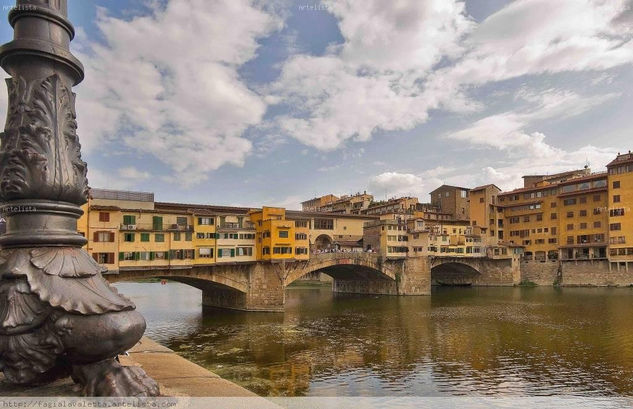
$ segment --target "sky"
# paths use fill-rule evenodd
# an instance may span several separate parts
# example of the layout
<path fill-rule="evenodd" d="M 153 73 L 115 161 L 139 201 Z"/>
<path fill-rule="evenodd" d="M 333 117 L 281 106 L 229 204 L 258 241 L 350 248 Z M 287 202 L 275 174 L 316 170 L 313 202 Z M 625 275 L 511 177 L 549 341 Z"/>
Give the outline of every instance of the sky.
<path fill-rule="evenodd" d="M 521 175 L 553 173 L 588 166 L 599 172 L 617 153 L 633 149 L 633 0 L 338 0 L 334 1 L 248 0 L 69 0 L 69 15 L 78 33 L 70 48 L 85 66 L 86 79 L 75 88 L 79 137 L 91 187 L 151 191 L 161 201 L 242 206 L 274 205 L 297 209 L 303 200 L 329 193 L 340 195 L 368 191 L 378 200 L 405 194 L 429 201 L 428 193 L 443 183 L 470 188 L 493 182 L 505 191 L 522 186 Z M 4 21 L 0 28 L 1 42 L 10 41 L 12 32 L 5 18 L 12 1 L 2 0 Z M 6 116 L 6 89 L 0 89 L 0 116 Z"/>

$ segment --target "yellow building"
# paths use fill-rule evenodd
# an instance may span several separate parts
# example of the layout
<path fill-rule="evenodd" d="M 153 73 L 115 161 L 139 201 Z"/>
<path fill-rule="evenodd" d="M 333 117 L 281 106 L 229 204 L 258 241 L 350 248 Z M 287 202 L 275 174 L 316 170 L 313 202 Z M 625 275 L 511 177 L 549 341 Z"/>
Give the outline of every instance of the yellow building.
<path fill-rule="evenodd" d="M 492 203 L 496 209 L 496 219 L 497 237 L 507 243 L 524 246 L 524 259 L 541 261 L 570 260 L 607 260 L 608 230 L 608 190 L 606 173 L 593 173 L 586 167 L 585 169 L 561 173 L 549 176 L 535 175 L 524 177 L 525 187 L 508 192 L 497 193 L 496 205 L 494 199 Z M 485 215 L 483 208 L 478 207 L 476 203 L 470 203 L 473 209 L 471 217 L 479 223 L 489 218 L 489 224 L 493 222 L 492 211 Z M 481 194 L 475 191 L 474 196 L 481 200 Z"/>
<path fill-rule="evenodd" d="M 620 154 L 611 162 L 607 165 L 609 194 L 608 193 L 609 257 L 612 269 L 624 269 L 628 271 L 633 271 L 633 214 L 632 210 L 633 198 L 633 154 L 630 150 L 627 154 Z"/>
<path fill-rule="evenodd" d="M 492 183 L 484 186 L 477 187 L 470 190 L 469 195 L 469 218 L 472 226 L 477 226 L 482 230 L 482 234 L 487 234 L 489 238 L 489 243 L 494 244 L 499 240 L 503 240 L 503 219 L 499 217 L 496 204 L 497 202 L 497 196 L 502 190 Z"/>
<path fill-rule="evenodd" d="M 278 261 L 285 260 L 290 261 L 299 258 L 305 259 L 309 258 L 309 253 L 308 248 L 304 247 L 307 242 L 304 238 L 300 239 L 304 245 L 297 250 L 295 232 L 295 221 L 286 219 L 286 212 L 284 208 L 268 207 L 264 207 L 260 210 L 254 210 L 249 213 L 251 221 L 255 227 L 256 233 L 256 259 L 259 261 Z"/>

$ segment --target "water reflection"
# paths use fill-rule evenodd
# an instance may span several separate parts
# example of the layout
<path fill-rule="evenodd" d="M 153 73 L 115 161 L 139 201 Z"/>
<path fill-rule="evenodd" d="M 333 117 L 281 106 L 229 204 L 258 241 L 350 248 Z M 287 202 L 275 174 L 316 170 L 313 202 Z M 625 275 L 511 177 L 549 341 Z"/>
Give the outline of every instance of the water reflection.
<path fill-rule="evenodd" d="M 285 314 L 246 313 L 201 309 L 199 291 L 181 284 L 123 283 L 118 286 L 135 300 L 149 322 L 148 334 L 188 358 L 260 394 L 274 396 L 386 396 L 503 395 L 553 395 L 570 394 L 587 396 L 633 394 L 633 289 L 531 288 L 439 288 L 429 297 L 374 297 L 333 295 L 328 289 L 289 289 Z"/>

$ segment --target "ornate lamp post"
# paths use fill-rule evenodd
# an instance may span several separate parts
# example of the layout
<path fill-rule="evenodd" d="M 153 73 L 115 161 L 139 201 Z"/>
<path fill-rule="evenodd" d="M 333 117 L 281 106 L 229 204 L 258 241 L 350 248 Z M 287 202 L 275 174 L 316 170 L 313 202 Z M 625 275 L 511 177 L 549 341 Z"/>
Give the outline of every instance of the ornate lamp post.
<path fill-rule="evenodd" d="M 69 375 L 82 386 L 86 396 L 158 396 L 158 385 L 138 367 L 122 367 L 115 358 L 138 342 L 145 329 L 145 322 L 131 301 L 119 294 L 101 276 L 103 269 L 81 248 L 87 240 L 76 232 L 77 220 L 82 213 L 80 206 L 87 201 L 86 163 L 81 160 L 74 106 L 75 97 L 70 88 L 83 80 L 83 66 L 68 50 L 75 31 L 67 18 L 67 0 L 17 0 L 17 5 L 9 14 L 9 21 L 14 29 L 14 40 L 0 47 L 0 64 L 11 76 L 7 81 L 9 100 L 5 131 L 0 136 L 0 194 L 1 210 L 7 222 L 7 232 L 0 239 L 0 368 L 9 382 L 19 385 L 44 383 Z"/>

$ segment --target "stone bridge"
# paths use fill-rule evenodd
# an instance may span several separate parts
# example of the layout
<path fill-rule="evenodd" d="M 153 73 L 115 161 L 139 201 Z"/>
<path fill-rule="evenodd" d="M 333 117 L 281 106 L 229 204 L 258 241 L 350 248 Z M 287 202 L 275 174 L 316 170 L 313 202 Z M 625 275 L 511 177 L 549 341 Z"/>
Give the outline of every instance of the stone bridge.
<path fill-rule="evenodd" d="M 280 262 L 228 263 L 202 266 L 162 266 L 123 268 L 117 273 L 104 275 L 110 282 L 127 281 L 149 278 L 164 278 L 190 285 L 202 290 L 203 305 L 217 307 L 251 311 L 283 311 L 285 299 L 285 288 L 296 280 L 309 273 L 316 272 L 325 273 L 333 278 L 333 292 L 345 293 L 395 295 L 430 295 L 432 276 L 438 284 L 513 285 L 513 280 L 512 263 L 496 260 L 482 259 L 478 261 L 453 258 L 410 257 L 402 259 L 386 259 L 374 253 L 324 253 L 311 256 L 308 261 Z"/>
<path fill-rule="evenodd" d="M 520 283 L 520 262 L 518 258 L 499 258 L 499 259 L 484 257 L 439 256 L 441 257 L 429 257 L 429 263 L 432 285 L 462 285 L 485 286 L 512 286 Z"/>

